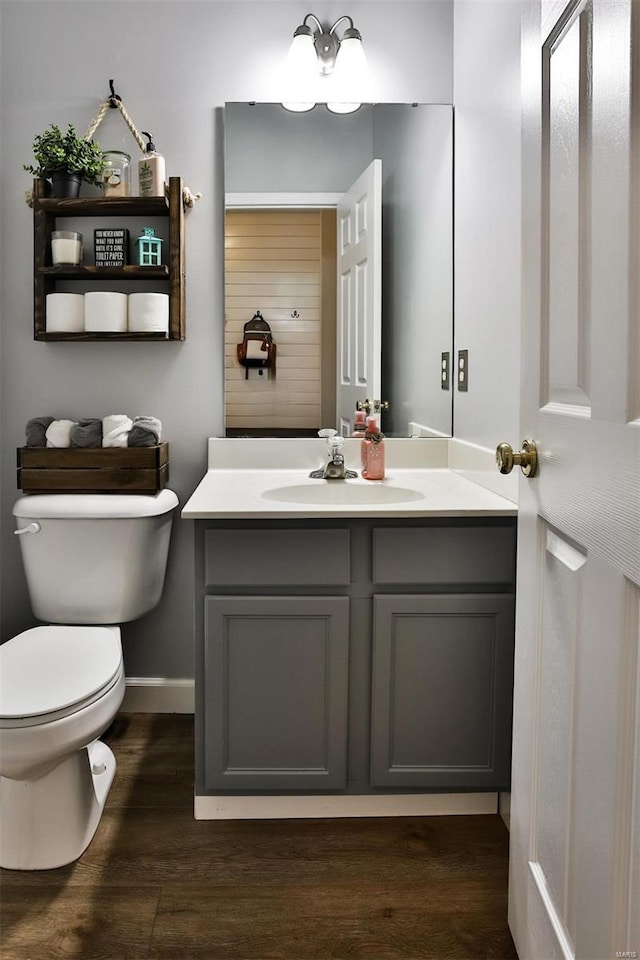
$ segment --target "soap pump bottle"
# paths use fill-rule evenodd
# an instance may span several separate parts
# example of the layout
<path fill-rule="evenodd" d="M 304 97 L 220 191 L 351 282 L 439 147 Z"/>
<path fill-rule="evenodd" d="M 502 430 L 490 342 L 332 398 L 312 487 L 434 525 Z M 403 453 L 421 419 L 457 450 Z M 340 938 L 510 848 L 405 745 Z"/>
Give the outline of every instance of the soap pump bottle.
<path fill-rule="evenodd" d="M 365 427 L 360 446 L 361 476 L 365 477 L 367 451 L 368 447 L 367 442 L 367 431 L 372 432 L 377 430 L 377 421 L 375 416 L 368 416 L 365 420 Z"/>
<path fill-rule="evenodd" d="M 354 438 L 364 438 L 366 427 L 366 414 L 364 410 L 356 410 L 354 417 L 353 431 L 351 435 Z"/>
<path fill-rule="evenodd" d="M 363 463 L 362 478 L 369 480 L 383 480 L 385 476 L 385 459 L 384 436 L 380 431 L 375 417 L 368 417 L 364 440 L 362 442 L 362 459 Z"/>
<path fill-rule="evenodd" d="M 165 197 L 165 159 L 156 152 L 156 147 L 152 140 L 153 135 L 142 130 L 143 135 L 148 138 L 144 156 L 138 163 L 138 172 L 139 192 L 140 196 L 148 196 Z"/>

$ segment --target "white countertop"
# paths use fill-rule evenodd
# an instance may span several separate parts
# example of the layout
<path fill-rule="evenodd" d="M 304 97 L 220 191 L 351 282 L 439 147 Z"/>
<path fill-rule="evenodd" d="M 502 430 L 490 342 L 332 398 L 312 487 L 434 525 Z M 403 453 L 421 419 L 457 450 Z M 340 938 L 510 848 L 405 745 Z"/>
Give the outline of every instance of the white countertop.
<path fill-rule="evenodd" d="M 346 480 L 312 480 L 305 469 L 239 469 L 215 468 L 208 471 L 182 510 L 182 517 L 189 519 L 314 519 L 326 517 L 356 518 L 395 517 L 402 518 L 419 517 L 516 516 L 518 507 L 512 501 L 490 491 L 447 468 L 388 469 L 384 481 L 368 481 L 361 478 Z M 414 499 L 395 502 L 349 502 L 350 498 L 367 500 L 378 496 L 373 487 L 385 488 L 379 496 L 392 498 L 403 495 L 402 490 L 410 492 Z M 326 502 L 297 502 L 287 497 L 307 497 L 307 484 L 311 501 L 316 497 Z"/>

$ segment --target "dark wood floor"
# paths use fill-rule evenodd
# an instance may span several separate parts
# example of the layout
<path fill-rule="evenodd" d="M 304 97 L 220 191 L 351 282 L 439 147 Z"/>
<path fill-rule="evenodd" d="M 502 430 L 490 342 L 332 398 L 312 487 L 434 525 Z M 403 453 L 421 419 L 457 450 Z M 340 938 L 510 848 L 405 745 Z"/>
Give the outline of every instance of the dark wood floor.
<path fill-rule="evenodd" d="M 75 864 L 49 872 L 1 871 L 0 957 L 4 960 L 98 960 L 143 960 L 147 958 L 215 960 L 389 960 L 429 958 L 436 960 L 463 960 L 517 957 L 506 923 L 508 833 L 498 816 L 218 822 L 193 820 L 193 718 L 179 715 L 121 715 L 105 737 L 117 755 L 118 769 L 101 824 L 89 849 Z"/>

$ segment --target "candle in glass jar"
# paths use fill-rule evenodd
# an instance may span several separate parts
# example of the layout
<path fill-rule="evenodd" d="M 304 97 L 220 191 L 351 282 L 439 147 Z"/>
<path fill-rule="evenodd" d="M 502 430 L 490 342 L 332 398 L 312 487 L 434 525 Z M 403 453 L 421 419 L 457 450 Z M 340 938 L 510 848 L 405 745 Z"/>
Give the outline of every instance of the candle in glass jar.
<path fill-rule="evenodd" d="M 105 151 L 105 163 L 102 176 L 103 188 L 103 196 L 108 197 L 130 197 L 130 155 L 122 151 Z"/>
<path fill-rule="evenodd" d="M 80 264 L 82 253 L 82 234 L 72 231 L 52 231 L 51 238 L 52 262 L 55 265 L 65 264 L 76 265 Z"/>

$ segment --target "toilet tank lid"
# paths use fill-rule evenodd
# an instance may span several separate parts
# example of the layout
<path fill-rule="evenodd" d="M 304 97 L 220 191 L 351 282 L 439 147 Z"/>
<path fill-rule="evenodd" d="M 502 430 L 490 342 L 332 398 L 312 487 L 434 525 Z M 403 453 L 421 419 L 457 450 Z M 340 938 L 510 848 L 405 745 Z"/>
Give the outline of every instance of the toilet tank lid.
<path fill-rule="evenodd" d="M 154 496 L 110 494 L 36 494 L 24 496 L 17 500 L 13 508 L 13 516 L 17 518 L 48 518 L 62 519 L 66 518 L 85 519 L 108 518 L 132 518 L 159 515 L 175 509 L 178 505 L 178 499 L 175 493 L 167 488 Z"/>

